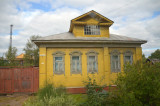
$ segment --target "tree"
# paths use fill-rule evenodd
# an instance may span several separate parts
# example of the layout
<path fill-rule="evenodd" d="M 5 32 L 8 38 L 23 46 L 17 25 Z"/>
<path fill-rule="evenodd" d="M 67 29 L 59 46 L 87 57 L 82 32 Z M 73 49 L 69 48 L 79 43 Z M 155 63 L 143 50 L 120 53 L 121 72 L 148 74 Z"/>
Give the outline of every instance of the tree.
<path fill-rule="evenodd" d="M 154 52 L 150 54 L 152 55 L 148 57 L 151 59 L 159 59 L 160 61 L 160 49 L 158 49 Z"/>
<path fill-rule="evenodd" d="M 5 56 L 8 61 L 9 65 L 11 65 L 11 66 L 16 64 L 15 60 L 16 58 L 17 52 L 17 48 L 15 47 L 11 47 L 13 48 L 9 47 L 7 53 L 6 51 Z"/>
<path fill-rule="evenodd" d="M 24 59 L 25 62 L 23 63 L 27 66 L 38 66 L 39 64 L 39 51 L 38 53 L 39 50 L 37 46 L 31 41 L 34 39 L 36 39 L 40 36 L 31 36 L 30 39 L 29 38 L 24 49 L 25 52 Z"/>
<path fill-rule="evenodd" d="M 149 64 L 145 64 L 137 63 L 133 65 L 127 65 L 124 70 L 124 73 L 120 73 L 115 83 L 117 86 L 117 90 L 114 96 L 114 103 L 116 103 L 123 106 L 159 106 L 160 104 L 160 76 L 160 64 L 158 63 L 157 63 L 153 65 Z"/>
<path fill-rule="evenodd" d="M 146 59 L 145 54 L 142 54 L 142 62 L 145 63 L 146 61 Z"/>
<path fill-rule="evenodd" d="M 0 66 L 7 66 L 7 61 L 8 60 L 4 59 L 3 55 L 1 58 L 0 56 Z"/>

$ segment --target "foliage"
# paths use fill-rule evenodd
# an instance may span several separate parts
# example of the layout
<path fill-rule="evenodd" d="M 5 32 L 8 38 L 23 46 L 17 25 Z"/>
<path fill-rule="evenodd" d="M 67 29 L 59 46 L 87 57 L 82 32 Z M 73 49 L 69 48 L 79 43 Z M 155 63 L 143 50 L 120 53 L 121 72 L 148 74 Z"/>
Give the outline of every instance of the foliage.
<path fill-rule="evenodd" d="M 124 69 L 124 73 L 120 73 L 115 83 L 117 86 L 117 91 L 113 92 L 112 99 L 115 104 L 115 105 L 128 106 L 156 106 L 160 105 L 160 82 L 160 64 L 156 64 L 152 65 L 148 64 L 142 64 L 138 62 L 138 63 L 131 65 L 128 64 Z"/>
<path fill-rule="evenodd" d="M 7 53 L 6 51 L 5 56 L 8 62 L 4 65 L 13 66 L 17 65 L 15 60 L 16 58 L 17 52 L 17 48 L 15 47 L 11 47 L 13 48 L 9 47 Z"/>
<path fill-rule="evenodd" d="M 70 94 L 71 97 L 74 98 L 75 101 L 78 106 L 84 104 L 82 103 L 86 102 L 87 98 L 87 95 L 85 94 Z"/>
<path fill-rule="evenodd" d="M 76 106 L 74 102 L 73 103 L 74 99 L 72 97 L 65 95 L 59 95 L 61 96 L 46 98 L 44 98 L 44 101 L 37 99 L 29 99 L 26 103 L 25 101 L 24 106 Z"/>
<path fill-rule="evenodd" d="M 148 57 L 151 59 L 159 59 L 160 61 L 160 49 L 158 49 L 154 52 L 150 54 L 152 55 Z"/>
<path fill-rule="evenodd" d="M 27 66 L 38 66 L 39 64 L 39 55 L 38 51 L 39 51 L 38 47 L 34 44 L 35 43 L 31 41 L 34 39 L 36 39 L 40 36 L 31 36 L 29 40 L 28 38 L 28 43 L 27 41 L 26 45 L 24 49 L 25 54 L 24 57 L 24 62 L 25 60 L 24 65 Z"/>
<path fill-rule="evenodd" d="M 103 106 L 107 104 L 107 100 L 106 102 L 108 95 L 108 93 L 107 92 L 103 90 L 104 86 L 101 86 L 97 84 L 95 79 L 92 80 L 89 76 L 88 79 L 88 81 L 83 83 L 85 84 L 85 86 L 87 90 L 86 92 L 87 94 L 87 100 L 83 103 L 79 105 L 86 106 Z"/>
<path fill-rule="evenodd" d="M 0 66 L 7 66 L 8 65 L 8 61 L 3 58 L 5 57 L 1 57 L 0 60 Z"/>
<path fill-rule="evenodd" d="M 26 103 L 25 101 L 25 106 L 74 106 L 76 105 L 74 100 L 71 96 L 66 94 L 65 90 L 66 89 L 62 87 L 56 88 L 54 88 L 52 84 L 49 84 L 44 87 L 45 88 L 40 89 L 38 93 L 36 98 L 32 99 L 29 99 Z"/>
<path fill-rule="evenodd" d="M 43 100 L 45 96 L 45 98 L 50 98 L 52 95 L 54 97 L 65 94 L 66 92 L 64 87 L 59 87 L 58 89 L 53 87 L 53 85 L 51 84 L 47 84 L 44 88 L 40 89 L 37 95 L 38 95 L 38 98 L 42 100 Z"/>
<path fill-rule="evenodd" d="M 142 54 L 142 62 L 145 63 L 146 61 L 146 59 L 145 54 Z"/>

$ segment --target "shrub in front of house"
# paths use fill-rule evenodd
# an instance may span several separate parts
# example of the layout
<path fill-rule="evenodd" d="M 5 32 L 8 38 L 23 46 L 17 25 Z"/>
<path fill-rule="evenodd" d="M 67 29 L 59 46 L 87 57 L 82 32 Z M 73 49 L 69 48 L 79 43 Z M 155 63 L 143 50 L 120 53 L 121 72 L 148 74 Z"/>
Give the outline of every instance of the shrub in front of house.
<path fill-rule="evenodd" d="M 87 99 L 83 102 L 78 105 L 83 106 L 106 106 L 106 104 L 108 104 L 107 98 L 108 98 L 109 93 L 102 89 L 106 86 L 101 86 L 97 84 L 95 79 L 93 78 L 92 80 L 89 76 L 88 78 L 88 79 L 89 80 L 84 82 L 86 90 L 86 93 Z"/>
<path fill-rule="evenodd" d="M 116 105 L 127 106 L 159 106 L 160 104 L 160 64 L 153 64 L 155 65 L 147 64 L 141 64 L 139 61 L 138 63 L 131 65 L 126 65 L 123 72 L 119 74 L 117 79 L 115 82 L 115 83 L 117 86 L 117 90 L 111 93 L 113 94 L 109 96 L 112 98 L 112 102 Z"/>
<path fill-rule="evenodd" d="M 47 84 L 45 87 L 39 90 L 36 97 L 30 98 L 30 99 L 26 101 L 24 105 L 27 106 L 76 106 L 75 100 L 70 96 L 71 95 L 66 94 L 66 91 L 64 87 L 55 88 L 52 84 Z"/>

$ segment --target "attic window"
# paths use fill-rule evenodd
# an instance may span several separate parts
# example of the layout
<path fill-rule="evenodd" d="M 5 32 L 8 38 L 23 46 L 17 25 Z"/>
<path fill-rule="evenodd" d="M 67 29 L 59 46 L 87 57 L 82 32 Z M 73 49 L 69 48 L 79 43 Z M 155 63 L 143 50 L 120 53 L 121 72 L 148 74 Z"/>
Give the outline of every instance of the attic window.
<path fill-rule="evenodd" d="M 85 25 L 84 28 L 84 34 L 87 35 L 100 35 L 100 26 L 96 25 Z"/>

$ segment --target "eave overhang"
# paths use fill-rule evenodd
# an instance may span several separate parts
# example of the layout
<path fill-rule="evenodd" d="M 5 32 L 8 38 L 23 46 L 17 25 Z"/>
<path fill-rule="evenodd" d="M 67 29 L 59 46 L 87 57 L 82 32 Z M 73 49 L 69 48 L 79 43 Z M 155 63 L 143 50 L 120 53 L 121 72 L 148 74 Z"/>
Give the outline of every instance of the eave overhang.
<path fill-rule="evenodd" d="M 89 44 L 95 44 L 93 45 L 100 44 L 126 44 L 124 45 L 129 44 L 139 44 L 140 45 L 148 42 L 146 40 L 136 41 L 129 41 L 115 40 L 113 41 L 109 40 L 111 41 L 101 40 L 89 40 L 91 41 L 85 40 L 78 40 L 80 39 L 74 40 L 62 40 L 58 39 L 56 40 L 32 40 L 38 47 L 39 45 L 43 44 L 41 45 L 46 44 L 62 44 L 60 43 L 65 44 L 81 44 L 85 43 L 86 45 Z"/>

